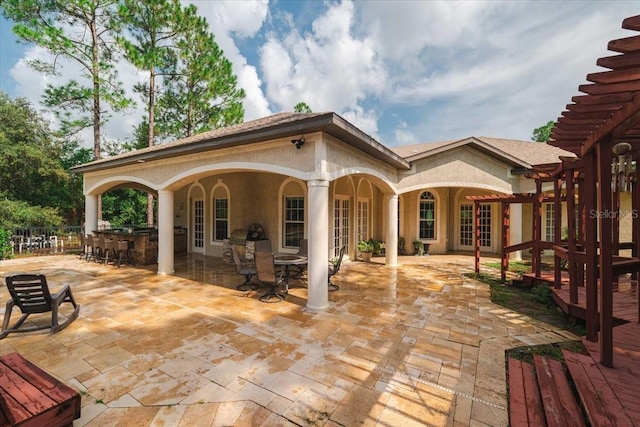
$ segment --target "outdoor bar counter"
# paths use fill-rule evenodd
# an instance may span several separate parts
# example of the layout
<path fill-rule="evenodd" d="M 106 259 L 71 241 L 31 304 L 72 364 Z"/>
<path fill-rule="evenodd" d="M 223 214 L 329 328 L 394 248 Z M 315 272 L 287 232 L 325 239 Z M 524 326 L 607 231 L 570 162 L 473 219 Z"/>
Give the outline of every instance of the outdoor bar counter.
<path fill-rule="evenodd" d="M 96 231 L 95 234 L 99 236 L 101 235 L 108 239 L 113 239 L 119 241 L 125 240 L 130 242 L 129 246 L 133 258 L 136 264 L 145 265 L 153 264 L 157 263 L 158 247 L 158 237 L 157 230 L 153 229 L 131 229 L 131 232 L 127 229 L 110 229 L 108 230 Z"/>

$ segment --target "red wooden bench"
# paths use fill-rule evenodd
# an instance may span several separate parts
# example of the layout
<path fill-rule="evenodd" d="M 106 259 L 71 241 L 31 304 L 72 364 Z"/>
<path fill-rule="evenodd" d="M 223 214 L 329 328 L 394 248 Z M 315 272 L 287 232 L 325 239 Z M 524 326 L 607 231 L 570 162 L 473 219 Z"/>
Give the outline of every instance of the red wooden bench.
<path fill-rule="evenodd" d="M 56 379 L 17 353 L 11 353 L 0 357 L 0 426 L 29 426 L 40 427 L 71 426 L 74 420 L 80 417 L 81 407 L 81 401 L 79 393 Z"/>
<path fill-rule="evenodd" d="M 629 417 L 595 362 L 591 357 L 563 350 L 564 359 L 569 372 L 575 383 L 583 407 L 587 413 L 587 416 L 593 426 L 633 427 L 634 423 Z"/>

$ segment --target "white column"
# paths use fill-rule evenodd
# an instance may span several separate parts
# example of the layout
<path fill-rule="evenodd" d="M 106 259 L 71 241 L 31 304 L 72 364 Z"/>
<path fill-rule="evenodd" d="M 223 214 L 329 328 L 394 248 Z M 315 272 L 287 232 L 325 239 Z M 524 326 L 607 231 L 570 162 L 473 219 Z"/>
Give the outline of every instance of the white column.
<path fill-rule="evenodd" d="M 519 203 L 510 203 L 510 246 L 522 242 L 522 208 L 523 204 Z M 510 260 L 522 260 L 522 251 L 515 251 L 510 254 Z"/>
<path fill-rule="evenodd" d="M 159 190 L 158 195 L 158 274 L 164 275 L 174 273 L 174 192 L 170 190 Z"/>
<path fill-rule="evenodd" d="M 90 195 L 85 195 L 85 235 L 91 234 L 98 229 L 98 196 L 89 194 Z"/>
<path fill-rule="evenodd" d="M 384 196 L 385 203 L 387 204 L 387 222 L 386 251 L 385 264 L 391 266 L 397 266 L 398 264 L 397 252 L 398 240 L 398 195 L 393 194 Z"/>
<path fill-rule="evenodd" d="M 307 308 L 314 310 L 325 310 L 328 306 L 328 273 L 329 233 L 328 229 L 329 223 L 329 182 L 325 180 L 310 180 L 308 184 L 308 228 L 308 297 Z"/>

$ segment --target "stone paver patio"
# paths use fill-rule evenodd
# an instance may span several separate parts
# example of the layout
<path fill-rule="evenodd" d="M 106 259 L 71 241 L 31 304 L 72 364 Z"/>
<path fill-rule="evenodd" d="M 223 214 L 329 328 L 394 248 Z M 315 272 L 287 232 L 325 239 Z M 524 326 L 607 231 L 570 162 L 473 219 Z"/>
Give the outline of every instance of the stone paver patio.
<path fill-rule="evenodd" d="M 419 426 L 504 426 L 508 425 L 504 357 L 505 348 L 579 339 L 571 334 L 489 302 L 489 287 L 461 275 L 473 270 L 473 257 L 454 255 L 398 258 L 402 266 L 393 269 L 377 263 L 347 262 L 335 279 L 341 291 L 330 293 L 330 308 L 320 313 L 306 310 L 306 288 L 293 286 L 286 301 L 270 305 L 257 301 L 263 289 L 247 293 L 234 288 L 245 280 L 217 257 L 189 256 L 176 260 L 176 276 L 158 276 L 152 268 L 104 266 L 64 255 L 0 261 L 0 276 L 22 272 L 39 272 L 47 275 L 51 288 L 70 283 L 76 300 L 82 305 L 79 318 L 66 329 L 53 335 L 46 332 L 10 335 L 0 342 L 0 355 L 16 351 L 82 393 L 82 416 L 73 426 L 322 426 Z M 0 310 L 3 315 L 8 293 L 3 283 L 0 292 Z"/>

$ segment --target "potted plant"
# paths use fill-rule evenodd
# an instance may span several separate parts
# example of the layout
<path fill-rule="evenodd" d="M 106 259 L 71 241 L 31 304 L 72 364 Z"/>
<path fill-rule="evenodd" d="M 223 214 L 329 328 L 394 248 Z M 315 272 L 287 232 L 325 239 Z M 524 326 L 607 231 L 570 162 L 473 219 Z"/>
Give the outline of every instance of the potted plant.
<path fill-rule="evenodd" d="M 362 258 L 365 262 L 369 262 L 373 253 L 374 249 L 373 241 L 371 240 L 362 240 L 358 243 L 357 247 L 358 251 L 361 254 Z"/>
<path fill-rule="evenodd" d="M 406 254 L 405 247 L 405 239 L 402 237 L 398 237 L 398 255 L 404 255 Z"/>
<path fill-rule="evenodd" d="M 423 256 L 425 253 L 424 245 L 422 241 L 417 240 L 412 242 L 414 249 L 414 255 L 419 256 Z"/>

